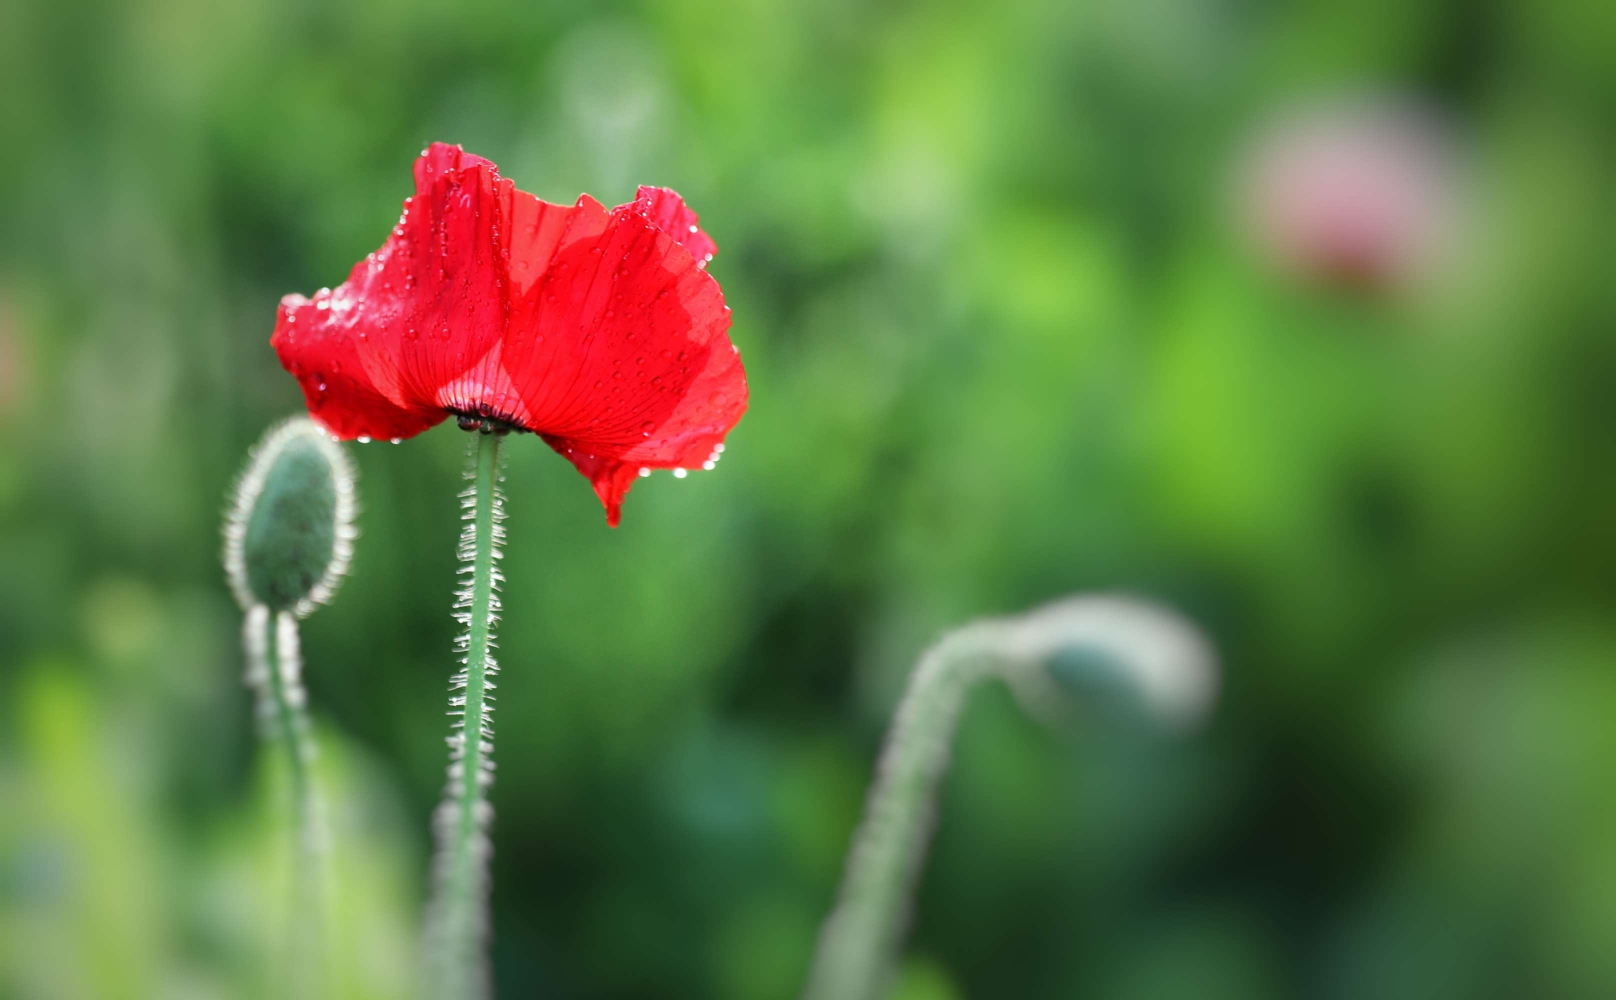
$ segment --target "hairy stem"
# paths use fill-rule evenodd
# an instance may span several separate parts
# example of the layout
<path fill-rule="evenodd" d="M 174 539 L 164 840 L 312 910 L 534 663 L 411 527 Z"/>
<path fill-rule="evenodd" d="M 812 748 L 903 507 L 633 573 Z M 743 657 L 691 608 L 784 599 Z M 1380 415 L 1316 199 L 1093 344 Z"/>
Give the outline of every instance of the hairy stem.
<path fill-rule="evenodd" d="M 944 637 L 922 657 L 895 716 L 851 851 L 837 903 L 823 928 L 805 996 L 806 1000 L 881 1000 L 899 951 L 932 827 L 937 790 L 946 769 L 959 715 L 974 685 L 994 675 L 1006 681 L 1030 716 L 1057 722 L 1100 679 L 1130 688 L 1149 717 L 1171 729 L 1199 723 L 1210 708 L 1217 688 L 1217 660 L 1211 645 L 1191 623 L 1159 605 L 1118 595 L 1083 595 L 1059 600 L 1013 617 L 981 619 Z"/>
<path fill-rule="evenodd" d="M 461 494 L 464 525 L 459 551 L 464 579 L 455 604 L 456 617 L 467 628 L 458 641 L 463 667 L 451 680 L 450 715 L 457 717 L 449 740 L 450 760 L 445 798 L 436 815 L 437 851 L 434 894 L 428 928 L 434 995 L 447 1000 L 489 996 L 489 978 L 483 951 L 487 933 L 488 861 L 492 850 L 487 831 L 493 813 L 486 796 L 493 779 L 492 677 L 498 670 L 491 652 L 500 605 L 498 591 L 502 578 L 496 563 L 502 558 L 504 516 L 499 488 L 502 434 L 481 433 L 473 437 L 466 476 L 473 484 Z"/>
<path fill-rule="evenodd" d="M 299 636 L 296 620 L 290 612 L 273 613 L 261 605 L 252 608 L 247 617 L 248 681 L 258 692 L 258 709 L 265 732 L 284 748 L 296 839 L 289 989 L 292 996 L 306 1000 L 324 995 L 325 978 L 325 825 L 310 771 L 315 751 L 306 712 L 306 695 L 302 686 Z"/>
<path fill-rule="evenodd" d="M 950 635 L 926 653 L 915 671 L 893 721 L 867 801 L 865 815 L 856 833 L 835 910 L 824 926 L 805 995 L 806 1000 L 879 1000 L 889 981 L 892 962 L 906 928 L 911 899 L 932 830 L 938 784 L 945 773 L 958 717 L 972 686 L 992 673 L 994 661 L 982 631 L 968 627 Z"/>

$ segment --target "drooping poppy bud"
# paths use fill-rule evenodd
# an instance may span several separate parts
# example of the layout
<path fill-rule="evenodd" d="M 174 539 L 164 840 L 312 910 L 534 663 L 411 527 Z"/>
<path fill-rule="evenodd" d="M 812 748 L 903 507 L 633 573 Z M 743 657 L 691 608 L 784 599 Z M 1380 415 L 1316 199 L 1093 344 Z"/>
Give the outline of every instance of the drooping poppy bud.
<path fill-rule="evenodd" d="M 346 455 L 320 428 L 307 418 L 293 418 L 270 430 L 253 450 L 248 466 L 235 488 L 233 505 L 226 519 L 224 561 L 232 592 L 245 612 L 260 605 L 272 612 L 288 611 L 300 618 L 330 599 L 351 559 L 356 507 L 353 470 Z"/>
<path fill-rule="evenodd" d="M 464 430 L 536 432 L 590 480 L 614 526 L 630 484 L 651 469 L 711 469 L 726 436 L 746 410 L 747 386 L 738 351 L 727 336 L 730 319 L 719 285 L 705 269 L 717 249 L 678 194 L 664 188 L 641 187 L 635 200 L 609 210 L 585 194 L 571 207 L 542 201 L 501 178 L 494 163 L 437 142 L 424 151 L 415 166 L 415 189 L 390 237 L 335 289 L 283 298 L 271 344 L 302 387 L 312 417 L 338 438 L 401 440 L 454 415 Z"/>

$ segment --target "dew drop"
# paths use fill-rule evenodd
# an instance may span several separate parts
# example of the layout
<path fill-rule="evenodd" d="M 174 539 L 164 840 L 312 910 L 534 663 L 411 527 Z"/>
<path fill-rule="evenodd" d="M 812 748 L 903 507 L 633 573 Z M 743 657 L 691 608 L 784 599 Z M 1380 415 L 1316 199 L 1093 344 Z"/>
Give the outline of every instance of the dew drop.
<path fill-rule="evenodd" d="M 645 421 L 641 425 L 642 436 L 649 437 L 655 426 L 653 422 L 649 421 Z"/>
<path fill-rule="evenodd" d="M 394 437 L 390 439 L 390 443 L 396 445 L 401 444 L 403 439 L 400 437 Z"/>
<path fill-rule="evenodd" d="M 725 451 L 726 445 L 722 442 L 715 444 L 714 449 L 713 449 L 715 453 L 721 454 Z"/>
<path fill-rule="evenodd" d="M 673 469 L 674 478 L 683 479 L 688 475 L 688 471 L 683 468 L 677 468 Z"/>
<path fill-rule="evenodd" d="M 643 478 L 651 476 L 651 470 L 646 467 L 641 467 L 638 471 L 638 475 Z"/>
<path fill-rule="evenodd" d="M 371 437 L 362 435 L 356 438 L 358 444 L 366 444 L 371 443 Z"/>

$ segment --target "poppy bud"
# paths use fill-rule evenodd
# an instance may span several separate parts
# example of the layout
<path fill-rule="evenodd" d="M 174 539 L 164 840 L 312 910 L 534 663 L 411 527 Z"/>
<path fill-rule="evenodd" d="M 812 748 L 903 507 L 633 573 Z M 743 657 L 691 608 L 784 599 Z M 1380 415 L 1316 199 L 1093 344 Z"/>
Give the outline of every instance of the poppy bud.
<path fill-rule="evenodd" d="M 244 611 L 258 605 L 302 617 L 329 599 L 351 560 L 355 512 L 354 473 L 346 454 L 308 418 L 293 418 L 270 430 L 252 451 L 248 466 L 235 487 L 233 505 L 226 519 L 224 561 L 231 589 Z"/>
<path fill-rule="evenodd" d="M 1215 654 L 1199 629 L 1175 613 L 1151 602 L 1119 595 L 1087 595 L 1057 601 L 1003 623 L 1005 630 L 998 639 L 1005 657 L 1004 676 L 1030 714 L 1054 717 L 1071 701 L 1094 701 L 1138 710 L 1170 727 L 1190 727 L 1204 719 L 1215 697 L 1218 676 Z"/>

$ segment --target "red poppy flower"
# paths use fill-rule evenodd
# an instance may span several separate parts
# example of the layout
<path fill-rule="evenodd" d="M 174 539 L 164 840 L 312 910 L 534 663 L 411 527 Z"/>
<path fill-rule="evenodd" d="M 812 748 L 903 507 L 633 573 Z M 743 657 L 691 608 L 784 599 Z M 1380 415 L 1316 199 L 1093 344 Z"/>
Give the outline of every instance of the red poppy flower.
<path fill-rule="evenodd" d="M 705 269 L 717 249 L 678 194 L 666 188 L 641 187 L 634 201 L 609 210 L 586 194 L 570 207 L 542 201 L 501 178 L 493 162 L 435 142 L 415 162 L 415 191 L 385 244 L 354 267 L 346 283 L 308 298 L 294 294 L 282 299 L 271 344 L 304 391 L 310 415 L 338 438 L 401 440 L 456 414 L 468 430 L 488 422 L 499 428 L 536 432 L 592 482 L 613 526 L 633 478 L 656 468 L 711 468 L 747 405 L 747 386 L 739 354 L 726 333 L 731 320 L 718 283 Z"/>

